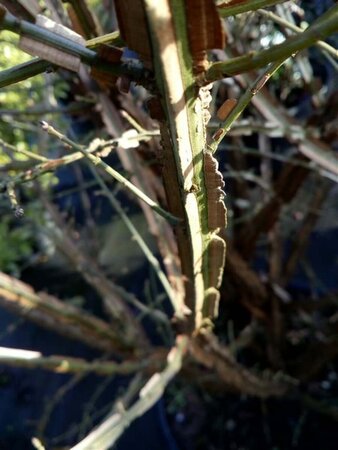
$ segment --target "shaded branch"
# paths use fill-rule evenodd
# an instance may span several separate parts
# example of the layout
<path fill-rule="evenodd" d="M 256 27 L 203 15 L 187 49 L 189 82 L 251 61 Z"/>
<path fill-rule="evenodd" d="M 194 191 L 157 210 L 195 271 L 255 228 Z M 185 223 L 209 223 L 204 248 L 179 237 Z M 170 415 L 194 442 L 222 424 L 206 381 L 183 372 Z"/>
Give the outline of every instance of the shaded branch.
<path fill-rule="evenodd" d="M 183 336 L 179 336 L 176 342 L 176 346 L 171 349 L 167 358 L 167 364 L 164 370 L 153 375 L 142 388 L 139 394 L 139 399 L 126 411 L 121 403 L 120 410 L 109 417 L 102 423 L 84 439 L 72 448 L 72 450 L 89 450 L 95 448 L 100 448 L 100 450 L 105 450 L 111 447 L 115 443 L 125 430 L 135 419 L 141 416 L 153 406 L 162 396 L 166 387 L 171 380 L 180 370 L 182 365 L 182 361 L 187 348 L 188 342 L 187 338 Z"/>
<path fill-rule="evenodd" d="M 149 360 L 145 359 L 141 361 L 125 361 L 120 363 L 98 360 L 90 362 L 80 358 L 65 356 L 52 356 L 44 357 L 40 355 L 19 355 L 18 353 L 24 353 L 22 351 L 10 348 L 7 355 L 3 355 L 2 347 L 0 349 L 0 363 L 8 366 L 17 367 L 48 370 L 59 374 L 82 373 L 94 373 L 98 375 L 107 376 L 116 374 L 121 375 L 128 375 L 138 371 L 143 370 L 149 366 Z"/>
<path fill-rule="evenodd" d="M 132 238 L 137 244 L 139 246 L 145 257 L 153 269 L 163 287 L 163 288 L 169 299 L 177 316 L 181 316 L 181 307 L 175 296 L 175 294 L 171 287 L 169 282 L 158 261 L 145 241 L 119 203 L 112 192 L 108 188 L 105 182 L 96 170 L 94 166 L 90 165 L 91 172 L 101 187 L 104 193 L 108 198 L 111 204 L 121 218 L 130 233 Z"/>
<path fill-rule="evenodd" d="M 269 231 L 278 219 L 282 207 L 291 201 L 306 178 L 309 172 L 306 168 L 289 164 L 286 164 L 273 187 L 273 194 L 270 199 L 266 202 L 262 206 L 252 219 L 242 227 L 239 233 L 236 237 L 236 246 L 243 257 L 247 258 L 251 256 L 257 243 L 257 240 L 261 233 Z"/>
<path fill-rule="evenodd" d="M 70 338 L 78 340 L 90 346 L 104 351 L 111 352 L 124 353 L 132 351 L 131 343 L 125 342 L 124 337 L 105 322 L 80 309 L 59 300 L 55 297 L 45 293 L 36 293 L 29 285 L 25 284 L 18 280 L 0 272 L 0 305 L 6 309 L 38 324 L 38 325 Z"/>

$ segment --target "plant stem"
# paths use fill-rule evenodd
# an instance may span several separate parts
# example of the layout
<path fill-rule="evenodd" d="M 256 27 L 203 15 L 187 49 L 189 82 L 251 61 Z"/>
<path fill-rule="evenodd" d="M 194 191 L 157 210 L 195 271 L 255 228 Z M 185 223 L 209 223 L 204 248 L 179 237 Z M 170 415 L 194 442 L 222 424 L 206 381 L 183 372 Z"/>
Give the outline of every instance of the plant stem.
<path fill-rule="evenodd" d="M 285 61 L 283 60 L 270 64 L 263 74 L 258 77 L 253 84 L 246 91 L 241 97 L 237 104 L 232 110 L 220 128 L 216 132 L 214 136 L 217 136 L 213 140 L 210 145 L 210 150 L 214 153 L 217 149 L 221 141 L 230 129 L 233 124 L 243 112 L 250 102 L 253 96 L 257 94 L 267 81 L 280 67 Z"/>
<path fill-rule="evenodd" d="M 20 35 L 24 35 L 38 41 L 42 42 L 67 53 L 80 57 L 81 61 L 90 65 L 93 64 L 98 57 L 97 53 L 81 44 L 61 35 L 48 30 L 48 29 L 29 22 L 24 20 L 19 19 L 7 11 L 2 19 L 1 28 L 8 30 Z"/>
<path fill-rule="evenodd" d="M 48 158 L 30 151 L 29 150 L 21 149 L 10 144 L 4 141 L 0 138 L 0 145 L 5 148 L 13 152 L 20 153 L 32 159 L 44 162 L 49 161 Z"/>
<path fill-rule="evenodd" d="M 232 16 L 243 13 L 253 11 L 258 9 L 267 7 L 272 6 L 279 3 L 283 3 L 287 0 L 245 0 L 237 4 L 234 2 L 225 1 L 218 5 L 218 11 L 221 17 L 227 17 Z"/>
<path fill-rule="evenodd" d="M 42 121 L 41 124 L 42 128 L 49 134 L 55 137 L 75 150 L 79 151 L 95 165 L 100 167 L 107 173 L 119 182 L 126 188 L 140 199 L 150 206 L 153 210 L 173 224 L 178 224 L 181 220 L 174 216 L 159 206 L 155 201 L 151 199 L 127 179 L 106 163 L 99 157 L 92 154 L 82 146 L 74 142 L 61 133 L 44 121 Z"/>
<path fill-rule="evenodd" d="M 116 76 L 125 75 L 130 76 L 131 79 L 139 80 L 147 76 L 148 73 L 139 62 L 135 63 L 114 63 L 108 62 L 98 56 L 96 52 L 85 45 L 75 42 L 73 40 L 51 31 L 45 28 L 17 18 L 0 6 L 0 13 L 3 13 L 0 19 L 0 29 L 4 29 L 9 30 L 17 34 L 26 36 L 69 54 L 79 57 L 83 63 L 93 66 L 98 69 Z M 5 86 L 45 71 L 52 65 L 44 60 L 36 59 L 32 61 L 7 70 L 0 73 L 0 87 Z M 99 40 L 104 38 L 96 38 L 95 44 Z M 93 42 L 89 41 L 90 45 Z"/>
<path fill-rule="evenodd" d="M 181 308 L 176 299 L 170 284 L 159 263 L 148 246 L 127 215 L 111 191 L 107 187 L 107 186 L 93 165 L 90 165 L 91 172 L 98 183 L 114 208 L 120 216 L 130 232 L 132 237 L 139 246 L 150 264 L 153 268 L 169 299 L 174 309 L 176 316 L 182 318 L 182 313 Z"/>
<path fill-rule="evenodd" d="M 86 38 L 94 37 L 100 34 L 101 27 L 98 26 L 98 21 L 94 20 L 93 14 L 90 10 L 85 0 L 68 0 L 76 15 L 82 29 L 83 33 Z"/>
<path fill-rule="evenodd" d="M 300 34 L 304 32 L 304 30 L 292 23 L 291 23 L 270 11 L 266 11 L 262 9 L 257 9 L 257 13 L 264 17 L 272 20 L 276 23 L 284 27 L 293 31 L 297 34 Z M 329 53 L 329 54 L 335 58 L 338 58 L 338 51 L 333 47 L 327 43 L 323 41 L 319 41 L 314 45 Z"/>
<path fill-rule="evenodd" d="M 47 70 L 56 68 L 56 66 L 47 61 L 43 60 L 39 58 L 34 58 L 34 59 L 24 63 L 15 66 L 0 72 L 0 89 L 8 85 L 13 84 L 32 77 L 47 71 Z"/>
<path fill-rule="evenodd" d="M 18 350 L 12 349 L 7 350 L 14 350 L 13 354 L 2 355 L 0 349 L 0 364 L 9 366 L 18 367 L 49 370 L 60 374 L 79 373 L 94 373 L 101 375 L 123 374 L 124 375 L 136 372 L 147 366 L 147 362 L 144 360 L 140 362 L 136 362 L 128 361 L 119 363 L 108 361 L 97 361 L 89 362 L 79 358 L 75 358 L 67 356 L 52 356 L 44 357 L 40 355 L 26 357 L 21 350 L 22 355 L 18 355 Z"/>
<path fill-rule="evenodd" d="M 131 350 L 130 343 L 123 343 L 123 337 L 115 329 L 102 320 L 95 317 L 87 312 L 66 303 L 48 294 L 42 293 L 37 293 L 29 286 L 1 272 L 0 273 L 0 305 L 11 312 L 22 316 L 32 321 L 37 323 L 41 326 L 50 329 L 73 339 L 79 340 L 90 346 L 106 352 L 116 352 L 119 354 L 124 354 Z"/>
<path fill-rule="evenodd" d="M 141 416 L 147 411 L 161 398 L 166 387 L 175 375 L 180 371 L 185 353 L 186 353 L 189 341 L 186 336 L 178 336 L 176 340 L 176 345 L 170 351 L 167 358 L 167 365 L 163 371 L 155 373 L 147 382 L 140 391 L 139 397 L 131 407 L 125 410 L 122 405 L 119 411 L 111 415 L 106 419 L 94 430 L 80 442 L 71 449 L 73 450 L 89 450 L 95 448 L 100 448 L 100 450 L 106 450 L 112 447 L 128 426 L 137 418 Z"/>
<path fill-rule="evenodd" d="M 269 63 L 286 59 L 299 51 L 311 46 L 315 44 L 318 40 L 323 39 L 338 31 L 338 5 L 334 5 L 305 30 L 301 34 L 287 38 L 284 42 L 280 44 L 259 52 L 251 52 L 245 55 L 237 57 L 225 62 L 219 62 L 212 64 L 200 81 L 206 83 L 221 79 L 228 76 L 232 76 L 241 73 L 261 68 Z"/>

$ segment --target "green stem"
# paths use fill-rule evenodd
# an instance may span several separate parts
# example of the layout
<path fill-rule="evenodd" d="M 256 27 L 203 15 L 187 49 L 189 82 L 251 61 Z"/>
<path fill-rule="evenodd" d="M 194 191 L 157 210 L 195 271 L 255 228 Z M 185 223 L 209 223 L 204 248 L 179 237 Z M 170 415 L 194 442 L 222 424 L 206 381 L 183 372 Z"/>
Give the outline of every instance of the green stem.
<path fill-rule="evenodd" d="M 73 55 L 80 57 L 83 62 L 90 65 L 94 63 L 98 57 L 96 52 L 78 43 L 59 34 L 55 33 L 37 25 L 24 20 L 20 20 L 7 11 L 1 22 L 1 28 L 8 30 L 20 35 L 28 36 L 33 39 L 44 43 Z"/>
<path fill-rule="evenodd" d="M 153 210 L 173 224 L 178 224 L 181 220 L 160 207 L 157 203 L 150 198 L 124 177 L 118 172 L 106 163 L 99 157 L 92 154 L 82 146 L 74 142 L 55 129 L 46 122 L 42 120 L 41 124 L 42 128 L 49 134 L 57 138 L 62 142 L 74 149 L 81 152 L 85 156 L 96 166 L 100 167 L 107 173 L 119 182 L 126 188 L 140 199 L 150 206 Z"/>
<path fill-rule="evenodd" d="M 218 7 L 218 11 L 221 17 L 227 17 L 251 11 L 258 10 L 256 9 L 272 6 L 279 3 L 283 3 L 287 0 L 245 0 L 239 3 L 231 5 L 231 3 L 227 6 L 227 2 L 222 2 Z"/>
<path fill-rule="evenodd" d="M 93 175 L 114 208 L 120 216 L 131 234 L 131 235 L 142 251 L 150 264 L 153 268 L 169 299 L 175 311 L 176 317 L 180 317 L 182 314 L 180 306 L 176 299 L 172 288 L 158 261 L 155 257 L 152 252 L 123 209 L 111 191 L 107 187 L 101 176 L 99 175 L 94 166 L 90 166 Z"/>
<path fill-rule="evenodd" d="M 47 71 L 50 68 L 54 69 L 56 66 L 47 61 L 43 60 L 39 58 L 34 58 L 34 59 L 24 63 L 15 66 L 0 72 L 0 88 L 13 84 L 32 77 Z"/>
<path fill-rule="evenodd" d="M 300 34 L 304 32 L 304 30 L 292 23 L 291 23 L 270 11 L 266 11 L 262 9 L 258 9 L 257 13 L 264 17 L 272 20 L 276 23 L 282 26 L 295 32 L 296 34 Z M 318 41 L 315 45 L 321 49 L 326 51 L 335 58 L 338 58 L 338 51 L 333 47 L 327 43 L 323 41 Z"/>
<path fill-rule="evenodd" d="M 61 157 L 62 158 L 48 160 L 39 164 L 35 165 L 34 164 L 29 167 L 23 172 L 15 176 L 10 176 L 10 180 L 16 187 L 16 185 L 31 181 L 41 176 L 46 173 L 54 171 L 59 167 L 68 165 L 79 160 L 84 157 L 83 152 L 75 152 L 71 154 Z M 0 181 L 0 190 L 6 188 L 9 181 L 5 179 Z M 18 168 L 11 166 L 8 168 L 11 170 L 22 170 L 22 167 L 18 166 Z M 0 172 L 5 172 L 2 167 Z"/>
<path fill-rule="evenodd" d="M 140 63 L 130 63 L 125 64 L 108 62 L 98 56 L 95 51 L 68 38 L 56 33 L 52 32 L 45 28 L 17 18 L 0 6 L 0 17 L 2 12 L 4 14 L 0 18 L 0 29 L 5 29 L 20 35 L 24 35 L 55 48 L 75 56 L 80 57 L 81 61 L 100 70 L 117 76 L 126 75 L 136 80 L 146 77 L 148 73 Z M 45 61 L 38 59 L 32 61 L 0 73 L 0 87 L 13 83 L 45 71 L 52 64 Z M 19 74 L 15 73 L 19 70 Z"/>
<path fill-rule="evenodd" d="M 90 48 L 94 48 L 100 45 L 104 44 L 108 44 L 113 45 L 119 47 L 121 47 L 125 45 L 120 35 L 119 31 L 115 31 L 111 33 L 110 33 L 90 39 L 86 41 L 86 46 Z"/>
<path fill-rule="evenodd" d="M 0 354 L 0 363 L 7 366 L 49 370 L 59 374 L 80 373 L 94 373 L 106 376 L 116 374 L 124 375 L 136 372 L 146 367 L 147 361 L 137 362 L 128 361 L 120 363 L 117 363 L 109 361 L 97 361 L 89 362 L 79 358 L 74 358 L 66 356 L 51 356 L 45 357 L 37 355 L 33 357 L 29 355 L 25 356 L 23 352 L 22 356 L 18 356 L 18 350 L 14 350 L 12 356 L 11 354 L 4 356 Z"/>
<path fill-rule="evenodd" d="M 242 96 L 236 105 L 230 113 L 220 128 L 216 132 L 214 136 L 217 136 L 213 140 L 210 145 L 210 150 L 214 153 L 217 149 L 220 143 L 224 137 L 228 132 L 234 123 L 239 117 L 250 102 L 253 97 L 257 94 L 267 81 L 280 67 L 285 61 L 278 61 L 269 65 L 265 72 L 256 79 L 252 86 L 250 86 Z"/>
<path fill-rule="evenodd" d="M 48 61 L 42 60 L 39 58 L 35 58 L 31 60 L 0 72 L 0 88 L 19 82 L 50 70 L 55 70 L 59 67 Z M 143 68 L 139 63 L 113 64 L 97 59 L 95 65 L 99 70 L 115 75 L 127 75 L 132 79 L 137 81 L 138 80 L 149 77 L 149 72 Z"/>
<path fill-rule="evenodd" d="M 272 62 L 286 59 L 299 51 L 311 46 L 315 44 L 318 40 L 323 39 L 338 31 L 338 5 L 335 5 L 327 11 L 301 34 L 287 38 L 283 43 L 259 52 L 251 52 L 248 54 L 234 58 L 228 61 L 214 63 L 207 71 L 202 82 L 209 83 L 213 81 L 221 79 L 225 77 L 261 68 Z"/>
<path fill-rule="evenodd" d="M 6 142 L 0 138 L 0 145 L 9 150 L 13 152 L 20 153 L 32 159 L 44 162 L 50 161 L 46 157 L 37 154 L 28 150 L 23 149 L 19 149 L 19 148 L 12 145 Z"/>

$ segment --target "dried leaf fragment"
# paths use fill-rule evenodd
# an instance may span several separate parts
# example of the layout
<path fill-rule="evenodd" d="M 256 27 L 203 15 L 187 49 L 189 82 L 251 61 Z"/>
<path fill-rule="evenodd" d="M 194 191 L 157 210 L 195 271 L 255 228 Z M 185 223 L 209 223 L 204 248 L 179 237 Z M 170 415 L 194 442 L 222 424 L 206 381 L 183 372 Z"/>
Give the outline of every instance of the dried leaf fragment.
<path fill-rule="evenodd" d="M 226 119 L 236 105 L 238 100 L 230 98 L 232 99 L 227 99 L 221 106 L 218 110 L 217 113 L 217 118 L 223 121 Z"/>

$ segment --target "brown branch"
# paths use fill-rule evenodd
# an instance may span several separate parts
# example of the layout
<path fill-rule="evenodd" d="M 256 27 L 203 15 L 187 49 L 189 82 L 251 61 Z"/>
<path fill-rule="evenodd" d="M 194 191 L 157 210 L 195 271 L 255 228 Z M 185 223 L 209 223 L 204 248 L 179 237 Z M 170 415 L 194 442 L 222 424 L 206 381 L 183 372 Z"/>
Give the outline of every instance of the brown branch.
<path fill-rule="evenodd" d="M 82 35 L 87 39 L 93 38 L 104 33 L 101 28 L 98 21 L 93 12 L 89 8 L 85 0 L 69 0 L 68 14 L 70 18 L 75 31 Z"/>
<path fill-rule="evenodd" d="M 5 6 L 10 12 L 16 16 L 29 21 L 34 22 L 37 14 L 43 12 L 40 6 L 38 0 L 32 0 L 28 2 L 24 0 L 1 0 L 1 4 Z"/>
<path fill-rule="evenodd" d="M 46 357 L 40 356 L 28 359 L 24 357 L 14 356 L 2 356 L 0 353 L 0 363 L 8 366 L 32 369 L 42 369 L 51 371 L 59 374 L 82 373 L 96 373 L 94 374 L 105 376 L 117 374 L 122 375 L 127 375 L 144 369 L 148 366 L 149 362 L 148 360 L 136 361 L 125 361 L 120 363 L 98 360 L 90 362 L 80 358 L 65 356 L 50 356 Z"/>
<path fill-rule="evenodd" d="M 220 345 L 215 335 L 205 332 L 197 335 L 190 343 L 189 351 L 195 359 L 206 367 L 217 373 L 222 382 L 232 389 L 242 393 L 257 397 L 264 398 L 272 396 L 282 396 L 295 386 L 288 377 L 282 377 L 278 379 L 260 377 L 251 372 L 236 362 L 232 355 L 228 352 L 227 348 Z"/>
<path fill-rule="evenodd" d="M 1 272 L 0 273 L 0 305 L 6 309 L 38 324 L 38 325 L 63 335 L 69 338 L 78 340 L 90 346 L 106 352 L 116 352 L 120 354 L 131 352 L 132 350 L 130 343 L 126 342 L 117 330 L 111 327 L 106 323 L 82 310 L 59 300 L 53 296 L 45 293 L 37 293 L 28 285 Z"/>

